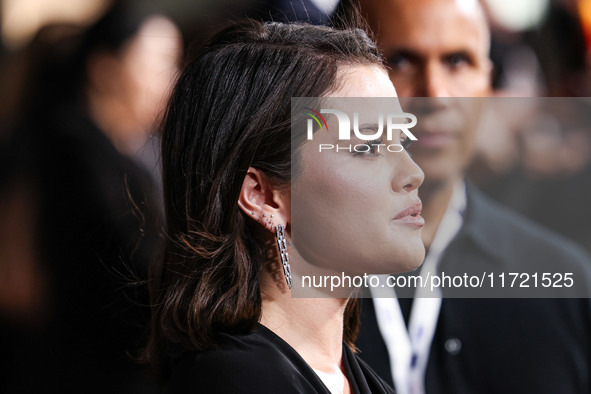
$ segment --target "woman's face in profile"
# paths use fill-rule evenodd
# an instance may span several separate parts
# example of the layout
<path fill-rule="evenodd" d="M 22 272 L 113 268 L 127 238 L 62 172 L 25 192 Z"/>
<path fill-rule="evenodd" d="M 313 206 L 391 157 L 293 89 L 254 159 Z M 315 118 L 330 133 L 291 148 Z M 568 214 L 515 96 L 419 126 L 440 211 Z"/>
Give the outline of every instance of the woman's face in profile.
<path fill-rule="evenodd" d="M 352 132 L 350 141 L 338 140 L 339 124 L 335 115 L 325 115 L 328 128 L 314 132 L 313 141 L 306 141 L 299 150 L 300 160 L 298 175 L 292 180 L 291 199 L 292 214 L 291 219 L 292 253 L 294 265 L 298 270 L 298 259 L 303 259 L 314 267 L 320 267 L 336 273 L 357 274 L 395 273 L 412 270 L 422 263 L 425 254 L 420 232 L 424 223 L 420 215 L 421 205 L 417 190 L 424 177 L 421 170 L 404 150 L 372 147 L 368 152 L 357 152 L 346 149 L 328 149 L 320 151 L 319 144 L 344 146 L 369 143 L 358 138 Z M 374 66 L 354 66 L 339 71 L 340 89 L 329 96 L 342 98 L 355 97 L 368 98 L 383 97 L 376 102 L 386 103 L 391 112 L 401 113 L 394 88 L 387 75 L 381 68 Z M 376 110 L 385 108 L 375 108 L 376 99 L 366 100 L 354 111 L 359 113 L 359 125 L 367 125 L 367 131 L 360 126 L 362 134 L 375 133 L 378 119 Z M 391 142 L 386 140 L 386 127 L 382 139 L 375 142 L 387 145 L 406 139 L 406 135 L 394 128 Z M 303 276 L 309 273 L 297 272 Z"/>

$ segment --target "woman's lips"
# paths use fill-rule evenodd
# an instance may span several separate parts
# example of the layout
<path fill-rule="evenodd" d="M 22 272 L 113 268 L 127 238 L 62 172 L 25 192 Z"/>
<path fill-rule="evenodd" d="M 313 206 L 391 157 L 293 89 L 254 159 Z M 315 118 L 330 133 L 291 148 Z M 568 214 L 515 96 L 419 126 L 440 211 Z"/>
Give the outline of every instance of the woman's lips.
<path fill-rule="evenodd" d="M 420 214 L 422 210 L 422 203 L 419 201 L 415 202 L 405 209 L 399 212 L 394 219 L 395 221 L 408 224 L 414 225 L 420 227 L 424 226 L 425 222 L 423 217 Z"/>

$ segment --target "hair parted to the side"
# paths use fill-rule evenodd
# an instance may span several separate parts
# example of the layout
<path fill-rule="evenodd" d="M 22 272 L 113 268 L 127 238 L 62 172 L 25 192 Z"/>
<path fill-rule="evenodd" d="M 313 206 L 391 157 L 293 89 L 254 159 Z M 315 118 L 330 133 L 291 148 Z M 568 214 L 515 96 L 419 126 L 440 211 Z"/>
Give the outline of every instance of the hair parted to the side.
<path fill-rule="evenodd" d="M 187 349 L 200 350 L 215 347 L 217 333 L 246 333 L 255 327 L 261 316 L 261 296 L 258 277 L 268 253 L 260 226 L 238 209 L 237 200 L 249 166 L 258 169 L 278 185 L 290 185 L 290 119 L 291 97 L 320 97 L 338 88 L 337 71 L 340 67 L 368 64 L 381 65 L 381 59 L 373 42 L 359 29 L 340 30 L 303 24 L 263 23 L 247 20 L 228 27 L 213 37 L 186 66 L 178 80 L 168 104 L 162 139 L 162 156 L 167 238 L 162 263 L 154 269 L 152 280 L 153 316 L 148 356 L 155 363 L 170 346 L 180 345 Z M 357 303 L 349 302 L 345 318 L 345 339 L 352 344 L 357 332 Z"/>

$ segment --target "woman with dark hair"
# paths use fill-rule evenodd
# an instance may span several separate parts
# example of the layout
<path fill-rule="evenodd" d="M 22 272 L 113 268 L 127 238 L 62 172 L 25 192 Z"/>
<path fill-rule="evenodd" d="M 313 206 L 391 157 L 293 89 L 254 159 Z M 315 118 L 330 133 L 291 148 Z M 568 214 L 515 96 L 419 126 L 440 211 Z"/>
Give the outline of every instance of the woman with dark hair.
<path fill-rule="evenodd" d="M 306 239 L 315 235 L 314 227 L 292 244 L 292 200 L 306 201 L 315 227 L 332 229 L 342 237 L 354 233 L 366 249 L 365 259 L 356 261 L 366 272 L 387 273 L 415 268 L 422 261 L 424 250 L 419 236 L 422 225 L 417 189 L 424 176 L 405 151 L 395 153 L 375 152 L 317 155 L 313 144 L 297 133 L 290 137 L 291 97 L 396 97 L 375 46 L 360 29 L 338 30 L 301 24 L 262 23 L 247 21 L 222 30 L 190 61 L 180 76 L 169 103 L 164 127 L 162 151 L 167 237 L 164 258 L 153 279 L 153 319 L 149 356 L 168 381 L 169 392 L 180 393 L 380 393 L 393 391 L 352 351 L 358 323 L 357 300 L 346 298 L 291 298 L 291 288 L 299 283 L 298 275 L 290 271 L 289 258 L 314 266 L 330 266 L 325 250 L 341 250 L 339 258 L 355 255 L 360 243 L 341 245 L 328 235 L 321 251 Z M 378 268 L 374 260 L 390 260 L 390 266 Z M 292 177 L 292 147 L 297 168 Z M 319 141 L 332 135 L 317 133 Z M 172 364 L 172 375 L 167 375 L 168 361 Z"/>

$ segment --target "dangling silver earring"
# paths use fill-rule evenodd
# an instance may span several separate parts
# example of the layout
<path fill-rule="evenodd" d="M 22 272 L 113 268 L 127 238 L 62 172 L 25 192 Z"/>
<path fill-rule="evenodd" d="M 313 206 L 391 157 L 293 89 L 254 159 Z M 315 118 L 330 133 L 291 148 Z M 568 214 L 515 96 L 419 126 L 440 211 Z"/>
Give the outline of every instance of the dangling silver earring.
<path fill-rule="evenodd" d="M 290 266 L 289 261 L 289 256 L 287 250 L 287 245 L 285 235 L 285 227 L 279 223 L 276 227 L 276 232 L 277 242 L 279 250 L 284 273 L 288 287 L 291 289 L 292 287 L 292 282 Z"/>

